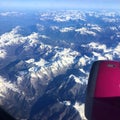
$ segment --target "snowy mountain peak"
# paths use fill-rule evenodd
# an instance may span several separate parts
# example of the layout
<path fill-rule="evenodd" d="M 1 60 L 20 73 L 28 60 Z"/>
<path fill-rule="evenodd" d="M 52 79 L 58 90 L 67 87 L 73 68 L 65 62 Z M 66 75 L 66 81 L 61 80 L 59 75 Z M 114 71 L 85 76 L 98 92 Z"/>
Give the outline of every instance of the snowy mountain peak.
<path fill-rule="evenodd" d="M 79 84 L 83 84 L 83 82 L 81 82 L 79 78 L 72 74 L 69 76 L 69 79 L 74 79 L 75 82 Z"/>

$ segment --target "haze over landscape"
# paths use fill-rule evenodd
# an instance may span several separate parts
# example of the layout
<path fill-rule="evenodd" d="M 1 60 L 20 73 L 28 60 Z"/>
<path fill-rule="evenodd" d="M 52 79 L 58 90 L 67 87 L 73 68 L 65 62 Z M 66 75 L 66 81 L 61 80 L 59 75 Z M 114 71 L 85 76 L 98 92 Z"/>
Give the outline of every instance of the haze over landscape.
<path fill-rule="evenodd" d="M 90 70 L 92 63 L 97 60 L 120 60 L 120 13 L 119 9 L 120 1 L 118 0 L 74 0 L 62 0 L 58 1 L 54 0 L 28 0 L 0 0 L 0 105 L 14 117 L 19 120 L 25 119 L 26 120 L 85 120 L 84 111 L 84 106 L 86 93 L 86 89 Z"/>
<path fill-rule="evenodd" d="M 15 9 L 21 8 L 19 9 L 28 8 L 32 9 L 35 8 L 33 9 L 38 8 L 46 8 L 44 9 L 48 8 L 57 9 L 63 8 L 66 9 L 64 8 L 68 9 L 67 8 L 71 9 L 80 8 L 78 9 L 83 8 L 92 8 L 90 9 L 97 8 L 104 9 L 108 8 L 111 9 L 109 8 L 115 9 L 119 9 L 120 1 L 118 0 L 56 0 L 58 1 L 54 0 L 33 0 L 35 1 L 31 0 L 3 0 L 5 1 L 1 0 L 0 0 L 0 4 L 1 8 L 7 8 L 5 9 L 12 8 L 17 8 Z"/>

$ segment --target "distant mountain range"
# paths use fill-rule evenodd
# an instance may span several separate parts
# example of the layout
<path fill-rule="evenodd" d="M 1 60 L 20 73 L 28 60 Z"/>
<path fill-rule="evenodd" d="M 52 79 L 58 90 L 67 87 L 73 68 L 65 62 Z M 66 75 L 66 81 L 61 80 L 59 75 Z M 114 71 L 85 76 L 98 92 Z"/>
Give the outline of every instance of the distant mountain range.
<path fill-rule="evenodd" d="M 86 89 L 91 65 L 95 60 L 119 60 L 120 50 L 120 41 L 119 43 L 120 35 L 120 11 L 93 11 L 67 10 L 61 11 L 42 11 L 33 13 L 25 12 L 1 12 L 0 15 L 0 82 L 0 105 L 12 115 L 17 119 L 24 120 L 28 119 L 29 120 L 85 120 L 84 111 L 84 106 Z"/>

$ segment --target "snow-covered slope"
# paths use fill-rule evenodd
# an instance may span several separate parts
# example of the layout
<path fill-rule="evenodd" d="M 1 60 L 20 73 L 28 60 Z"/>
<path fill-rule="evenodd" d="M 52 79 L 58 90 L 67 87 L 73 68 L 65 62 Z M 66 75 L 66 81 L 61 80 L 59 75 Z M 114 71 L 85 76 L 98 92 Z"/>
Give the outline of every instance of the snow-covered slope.
<path fill-rule="evenodd" d="M 71 69 L 77 56 L 80 54 L 76 51 L 74 51 L 69 48 L 59 48 L 58 46 L 52 47 L 53 46 L 43 44 L 39 39 L 39 35 L 37 33 L 33 33 L 28 36 L 23 36 L 17 33 L 19 32 L 17 31 L 21 28 L 17 27 L 11 31 L 0 36 L 1 42 L 0 48 L 6 53 L 2 52 L 1 59 L 0 59 L 2 63 L 0 67 L 1 70 L 0 75 L 1 73 L 0 82 L 0 90 L 1 88 L 0 95 L 1 99 L 1 103 L 9 112 L 9 109 L 16 109 L 20 107 L 22 101 L 23 101 L 28 104 L 28 106 L 26 105 L 20 109 L 24 109 L 27 111 L 23 118 L 28 116 L 26 115 L 31 111 L 27 108 L 31 107 L 31 106 L 38 97 L 42 96 L 45 91 L 46 88 L 49 84 L 55 77 L 66 73 L 68 69 Z M 17 112 L 15 118 L 23 117 L 20 115 L 24 113 L 23 112 L 19 113 L 20 111 Z M 8 101 L 12 101 L 10 103 L 6 104 L 7 101 L 5 99 L 7 98 Z M 6 107 L 10 105 L 8 104 L 11 104 L 11 107 Z M 14 114 L 14 110 L 10 113 Z M 19 99 L 16 99 L 16 95 L 17 97 Z M 19 102 L 16 104 L 14 103 Z"/>
<path fill-rule="evenodd" d="M 62 120 L 64 118 L 72 120 L 76 120 L 85 119 L 84 113 L 85 91 L 87 86 L 88 78 L 90 70 L 92 63 L 96 60 L 119 60 L 120 52 L 120 44 L 119 40 L 120 36 L 120 12 L 96 11 L 62 10 L 64 11 L 43 11 L 35 13 L 4 12 L 0 12 L 0 54 L 0 105 L 4 107 L 8 111 L 17 119 L 30 119 L 37 120 L 40 118 L 44 118 L 41 120 L 50 119 L 54 120 L 58 119 Z M 4 25 L 4 30 L 1 29 Z M 58 115 L 56 119 L 56 113 Z"/>

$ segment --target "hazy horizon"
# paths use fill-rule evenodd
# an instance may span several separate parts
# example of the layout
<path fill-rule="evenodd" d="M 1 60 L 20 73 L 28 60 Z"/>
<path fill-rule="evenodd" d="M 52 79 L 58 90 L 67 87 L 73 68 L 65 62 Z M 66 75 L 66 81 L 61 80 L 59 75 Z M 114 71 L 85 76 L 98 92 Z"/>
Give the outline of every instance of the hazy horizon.
<path fill-rule="evenodd" d="M 58 0 L 60 1 L 52 0 L 33 0 L 35 1 L 29 0 L 3 0 L 5 1 L 0 0 L 0 5 L 2 9 L 41 9 L 39 8 L 44 9 L 98 9 L 96 8 L 101 9 L 119 9 L 119 7 L 120 1 L 118 0 L 91 0 L 74 0 L 76 1 L 70 0 Z"/>

